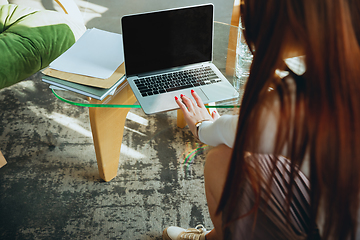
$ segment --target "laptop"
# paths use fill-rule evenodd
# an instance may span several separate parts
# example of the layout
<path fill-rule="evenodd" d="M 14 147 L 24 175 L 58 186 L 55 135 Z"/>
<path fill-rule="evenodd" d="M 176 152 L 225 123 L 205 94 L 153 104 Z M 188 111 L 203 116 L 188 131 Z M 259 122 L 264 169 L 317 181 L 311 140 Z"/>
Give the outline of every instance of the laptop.
<path fill-rule="evenodd" d="M 126 78 L 145 114 L 150 114 L 177 109 L 179 108 L 174 99 L 182 94 L 190 97 L 192 88 L 199 95 L 204 103 L 220 101 L 238 97 L 238 93 L 235 89 L 212 62 L 213 38 L 214 6 L 210 4 L 199 5 L 123 16 L 121 20 Z"/>

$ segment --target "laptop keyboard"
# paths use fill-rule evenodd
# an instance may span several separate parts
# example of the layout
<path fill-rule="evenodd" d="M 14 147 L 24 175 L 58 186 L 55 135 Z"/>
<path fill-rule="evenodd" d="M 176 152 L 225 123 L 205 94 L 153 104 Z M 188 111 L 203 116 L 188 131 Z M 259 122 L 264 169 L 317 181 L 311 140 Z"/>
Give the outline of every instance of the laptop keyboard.
<path fill-rule="evenodd" d="M 222 81 L 213 71 L 210 67 L 204 67 L 202 68 L 194 69 L 175 72 L 159 75 L 137 79 L 134 82 L 143 97 L 163 93 L 194 87 L 198 86 L 211 84 L 216 83 Z"/>

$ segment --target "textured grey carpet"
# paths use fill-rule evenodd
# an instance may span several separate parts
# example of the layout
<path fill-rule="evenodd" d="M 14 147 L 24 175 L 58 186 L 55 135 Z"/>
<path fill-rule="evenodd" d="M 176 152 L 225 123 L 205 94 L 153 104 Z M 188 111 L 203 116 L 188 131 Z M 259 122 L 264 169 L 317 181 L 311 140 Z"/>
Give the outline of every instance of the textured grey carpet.
<path fill-rule="evenodd" d="M 200 222 L 207 228 L 212 228 L 205 199 L 203 174 L 204 156 L 209 148 L 194 140 L 189 130 L 177 128 L 175 112 L 146 116 L 141 109 L 131 109 L 126 123 L 119 167 L 117 177 L 110 182 L 103 182 L 99 177 L 88 117 L 88 109 L 70 105 L 55 98 L 46 84 L 41 82 L 39 72 L 25 81 L 0 91 L 0 148 L 9 163 L 0 170 L 0 239 L 161 239 L 162 230 L 169 225 L 179 225 L 185 227 L 193 227 Z M 190 165 L 184 164 L 184 160 L 193 161 Z"/>

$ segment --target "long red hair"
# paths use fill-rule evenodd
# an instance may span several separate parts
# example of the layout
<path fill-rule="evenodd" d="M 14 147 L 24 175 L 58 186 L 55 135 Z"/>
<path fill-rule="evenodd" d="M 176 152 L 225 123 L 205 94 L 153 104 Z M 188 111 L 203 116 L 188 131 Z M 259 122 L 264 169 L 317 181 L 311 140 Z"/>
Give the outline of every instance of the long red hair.
<path fill-rule="evenodd" d="M 307 154 L 310 160 L 310 225 L 308 233 L 309 239 L 318 219 L 320 206 L 325 215 L 322 234 L 322 239 L 356 239 L 360 196 L 360 47 L 360 0 L 244 0 L 241 6 L 241 16 L 245 29 L 244 35 L 249 46 L 253 51 L 253 61 L 241 106 L 237 134 L 227 180 L 218 211 L 240 204 L 237 198 L 242 185 L 246 179 L 250 180 L 257 200 L 252 210 L 256 210 L 260 203 L 260 180 L 253 175 L 245 158 L 245 152 L 255 148 L 259 141 L 257 137 L 260 133 L 259 123 L 265 119 L 259 119 L 259 107 L 266 97 L 267 90 L 271 85 L 278 95 L 281 104 L 275 143 L 274 154 L 280 154 L 285 145 L 288 146 L 287 156 L 291 161 L 291 173 L 286 198 L 289 210 L 292 196 L 292 188 L 298 169 Z M 296 84 L 295 112 L 292 109 L 287 85 L 274 75 L 276 69 L 285 69 L 283 55 L 289 39 L 285 37 L 288 32 L 292 33 L 304 52 L 306 72 Z M 231 224 L 235 219 L 223 215 L 224 226 Z"/>

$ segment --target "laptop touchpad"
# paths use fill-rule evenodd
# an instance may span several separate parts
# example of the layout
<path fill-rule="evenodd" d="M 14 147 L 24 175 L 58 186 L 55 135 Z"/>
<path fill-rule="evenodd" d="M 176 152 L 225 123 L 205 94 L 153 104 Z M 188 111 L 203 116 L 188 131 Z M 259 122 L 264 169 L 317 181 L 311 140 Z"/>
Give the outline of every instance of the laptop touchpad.
<path fill-rule="evenodd" d="M 202 90 L 201 88 L 196 88 L 194 89 L 197 94 L 199 95 L 203 102 L 207 102 L 209 99 L 206 95 Z"/>

